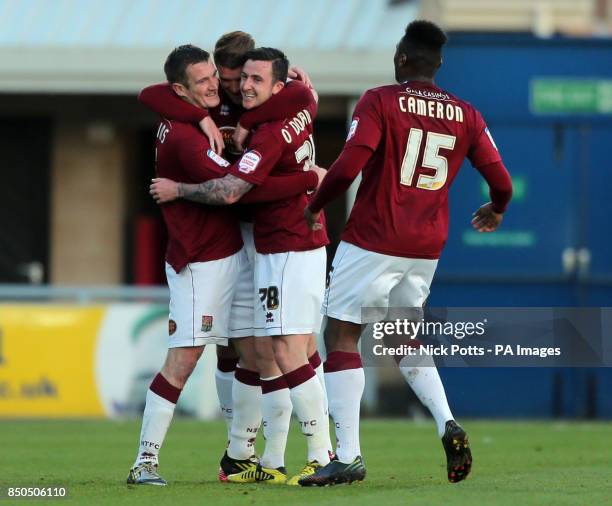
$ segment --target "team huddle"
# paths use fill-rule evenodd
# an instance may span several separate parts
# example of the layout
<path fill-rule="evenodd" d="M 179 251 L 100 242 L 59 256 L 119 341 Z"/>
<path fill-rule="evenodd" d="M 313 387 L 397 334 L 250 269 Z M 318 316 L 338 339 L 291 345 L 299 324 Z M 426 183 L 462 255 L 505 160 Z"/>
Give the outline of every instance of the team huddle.
<path fill-rule="evenodd" d="M 361 481 L 367 476 L 359 439 L 360 404 L 365 382 L 358 344 L 363 325 L 373 321 L 362 316 L 362 307 L 423 307 L 448 232 L 448 189 L 466 156 L 489 184 L 491 201 L 478 209 L 471 222 L 478 231 L 491 232 L 499 226 L 512 192 L 511 180 L 479 111 L 433 83 L 447 35 L 429 21 L 409 23 L 393 57 L 397 84 L 367 90 L 355 108 L 345 147 L 328 172 L 316 165 L 313 134 L 318 98 L 305 71 L 291 67 L 281 50 L 256 46 L 250 35 L 235 31 L 219 38 L 213 56 L 192 44 L 175 48 L 164 65 L 167 82 L 142 90 L 139 100 L 162 116 L 156 138 L 156 174 L 150 192 L 161 208 L 168 232 L 166 271 L 170 293 L 168 358 L 147 392 L 138 455 L 128 477 L 128 484 L 167 485 L 159 473 L 159 453 L 181 392 L 206 344 L 217 344 L 216 392 L 228 427 L 228 444 L 220 462 L 219 479 L 224 482 L 320 486 Z M 411 361 L 406 357 L 397 363 L 408 383 L 433 416 L 447 457 L 448 480 L 455 483 L 468 477 L 473 462 L 466 432 L 454 420 L 434 361 Z M 324 206 L 345 192 L 360 172 L 363 179 L 329 274 L 327 268 Z M 305 466 L 295 474 L 286 470 L 284 456 L 292 412 L 306 440 Z M 322 364 L 314 336 L 321 331 L 322 315 L 327 317 L 324 333 L 327 360 Z M 265 441 L 263 455 L 256 457 L 253 443 L 261 427 Z M 335 424 L 336 446 L 331 447 L 329 419 Z"/>

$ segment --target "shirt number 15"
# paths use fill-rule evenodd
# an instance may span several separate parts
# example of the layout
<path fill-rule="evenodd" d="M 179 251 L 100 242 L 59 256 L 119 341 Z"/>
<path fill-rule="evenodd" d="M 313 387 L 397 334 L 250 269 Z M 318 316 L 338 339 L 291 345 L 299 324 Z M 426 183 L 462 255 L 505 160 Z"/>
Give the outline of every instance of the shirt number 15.
<path fill-rule="evenodd" d="M 446 181 L 448 174 L 448 162 L 446 158 L 439 153 L 439 149 L 453 149 L 455 144 L 456 137 L 448 135 L 431 132 L 427 132 L 425 148 L 421 165 L 422 168 L 429 168 L 435 171 L 434 175 L 419 174 L 415 185 L 413 182 L 424 132 L 421 129 L 411 128 L 408 137 L 406 149 L 401 168 L 400 183 L 407 186 L 415 186 L 418 188 L 428 190 L 437 190 L 443 187 Z"/>

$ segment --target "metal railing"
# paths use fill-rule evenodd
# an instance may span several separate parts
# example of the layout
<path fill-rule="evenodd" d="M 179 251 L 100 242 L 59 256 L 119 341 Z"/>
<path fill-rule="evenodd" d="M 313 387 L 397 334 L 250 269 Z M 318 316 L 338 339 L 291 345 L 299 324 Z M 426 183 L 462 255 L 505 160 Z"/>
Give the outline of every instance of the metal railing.
<path fill-rule="evenodd" d="M 46 285 L 14 284 L 0 284 L 0 302 L 71 302 L 81 304 L 89 304 L 99 302 L 121 302 L 125 301 L 136 302 L 156 302 L 167 303 L 169 299 L 169 292 L 166 286 L 124 286 L 120 285 L 108 286 L 68 286 Z"/>

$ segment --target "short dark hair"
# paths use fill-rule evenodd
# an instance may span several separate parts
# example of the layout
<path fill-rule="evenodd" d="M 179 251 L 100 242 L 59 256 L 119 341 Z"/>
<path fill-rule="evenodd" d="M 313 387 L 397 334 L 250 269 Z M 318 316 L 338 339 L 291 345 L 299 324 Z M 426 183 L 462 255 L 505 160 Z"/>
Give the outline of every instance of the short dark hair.
<path fill-rule="evenodd" d="M 243 57 L 246 52 L 255 48 L 255 41 L 251 35 L 242 31 L 235 31 L 224 34 L 216 42 L 213 54 L 216 65 L 225 67 L 231 69 L 235 69 L 241 67 L 243 62 Z"/>
<path fill-rule="evenodd" d="M 424 20 L 417 20 L 410 23 L 406 28 L 405 32 L 398 45 L 399 52 L 405 54 L 411 66 L 424 75 L 429 76 L 433 76 L 441 64 L 442 48 L 446 43 L 448 38 L 444 31 L 434 23 Z"/>
<path fill-rule="evenodd" d="M 210 55 L 208 52 L 196 46 L 189 44 L 176 47 L 168 56 L 164 65 L 164 72 L 169 83 L 180 83 L 188 87 L 188 82 L 186 73 L 186 69 L 189 65 L 209 61 Z"/>
<path fill-rule="evenodd" d="M 289 66 L 289 61 L 283 52 L 274 48 L 264 47 L 260 47 L 244 53 L 243 64 L 248 60 L 259 61 L 272 61 L 272 75 L 275 82 L 278 81 L 285 83 L 287 79 Z"/>

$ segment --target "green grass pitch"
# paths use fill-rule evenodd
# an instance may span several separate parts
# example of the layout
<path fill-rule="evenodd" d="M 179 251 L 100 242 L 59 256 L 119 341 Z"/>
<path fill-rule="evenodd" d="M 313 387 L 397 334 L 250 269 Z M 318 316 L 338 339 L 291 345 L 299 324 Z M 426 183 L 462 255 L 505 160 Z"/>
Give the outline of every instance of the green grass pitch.
<path fill-rule="evenodd" d="M 442 448 L 431 423 L 416 423 L 398 420 L 365 420 L 362 424 L 362 448 L 368 473 L 365 483 L 317 489 L 282 486 L 220 484 L 215 479 L 225 437 L 223 422 L 201 422 L 177 419 L 171 427 L 161 455 L 161 474 L 170 482 L 168 487 L 127 487 L 125 480 L 137 448 L 139 422 L 79 421 L 0 421 L 0 488 L 19 485 L 64 486 L 69 488 L 69 503 L 117 505 L 148 504 L 229 506 L 234 505 L 359 505 L 380 506 L 401 505 L 559 505 L 612 504 L 612 423 L 509 422 L 463 422 L 470 435 L 475 462 L 472 476 L 465 482 L 453 485 L 447 483 Z M 287 465 L 290 472 L 297 470 L 305 461 L 305 441 L 294 426 L 287 449 Z M 39 504 L 47 501 L 0 501 L 4 504 Z"/>

